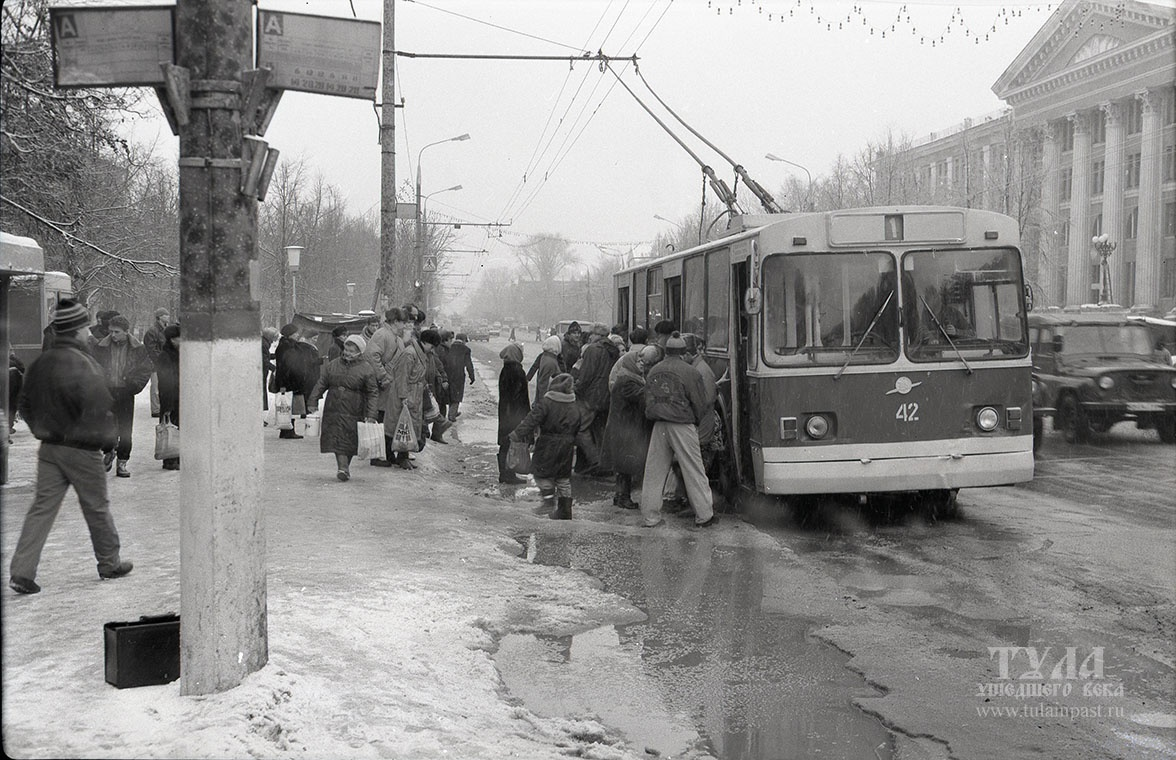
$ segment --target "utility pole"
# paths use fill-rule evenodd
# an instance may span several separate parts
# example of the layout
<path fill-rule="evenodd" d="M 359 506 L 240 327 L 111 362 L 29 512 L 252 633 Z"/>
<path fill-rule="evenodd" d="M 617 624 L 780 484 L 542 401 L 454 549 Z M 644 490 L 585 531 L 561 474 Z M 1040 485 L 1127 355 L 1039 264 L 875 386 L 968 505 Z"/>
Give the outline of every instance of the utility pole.
<path fill-rule="evenodd" d="M 378 283 L 373 302 L 373 309 L 379 311 L 379 301 L 382 294 L 390 303 L 397 261 L 396 240 L 397 208 L 395 170 L 395 100 L 394 89 L 395 73 L 394 0 L 384 0 L 383 44 L 382 55 L 382 100 L 380 120 L 381 169 L 381 263 Z"/>
<path fill-rule="evenodd" d="M 243 106 L 251 90 L 242 84 L 253 65 L 253 6 L 236 0 L 178 0 L 175 11 L 176 62 L 168 72 L 168 97 L 178 106 L 181 310 L 184 338 L 181 349 L 181 408 L 184 421 L 183 468 L 180 487 L 181 633 L 181 694 L 208 694 L 237 686 L 245 676 L 263 667 L 268 660 L 264 521 L 261 512 L 262 428 L 258 423 L 257 392 L 261 379 L 258 351 L 260 320 L 254 285 L 259 277 L 256 256 L 257 200 L 242 190 L 251 157 L 266 153 L 265 142 L 245 136 Z"/>

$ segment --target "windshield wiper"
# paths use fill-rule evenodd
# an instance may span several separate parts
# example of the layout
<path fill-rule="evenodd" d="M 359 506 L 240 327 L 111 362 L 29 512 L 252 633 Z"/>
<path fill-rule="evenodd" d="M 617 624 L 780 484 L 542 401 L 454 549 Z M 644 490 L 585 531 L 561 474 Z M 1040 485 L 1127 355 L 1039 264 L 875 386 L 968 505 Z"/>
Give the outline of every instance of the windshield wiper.
<path fill-rule="evenodd" d="M 919 294 L 920 301 L 924 306 L 939 330 L 958 357 L 964 365 L 968 374 L 972 374 L 973 370 L 962 353 L 952 340 L 950 336 L 933 311 L 925 299 Z"/>
<path fill-rule="evenodd" d="M 840 379 L 844 371 L 849 365 L 862 346 L 869 337 L 874 327 L 890 302 L 894 294 L 893 290 L 888 293 L 883 303 L 876 312 L 862 337 L 842 366 L 833 377 L 835 381 Z"/>

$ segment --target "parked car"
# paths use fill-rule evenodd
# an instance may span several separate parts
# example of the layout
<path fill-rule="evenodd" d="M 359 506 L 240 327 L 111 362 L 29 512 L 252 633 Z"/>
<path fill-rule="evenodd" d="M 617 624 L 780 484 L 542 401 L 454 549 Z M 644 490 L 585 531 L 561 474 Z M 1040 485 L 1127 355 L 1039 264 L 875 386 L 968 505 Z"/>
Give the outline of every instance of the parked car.
<path fill-rule="evenodd" d="M 489 342 L 489 330 L 484 326 L 476 326 L 469 329 L 467 333 L 467 336 L 471 342 L 478 341 Z"/>
<path fill-rule="evenodd" d="M 1156 429 L 1163 443 L 1176 443 L 1176 372 L 1155 349 L 1155 342 L 1146 324 L 1128 318 L 1126 313 L 1060 313 L 1030 316 L 1030 336 L 1035 374 L 1044 387 L 1043 406 L 1056 408 L 1055 426 L 1061 430 L 1067 442 L 1085 442 L 1095 433 L 1104 433 L 1119 421 L 1134 421 L 1140 429 Z"/>

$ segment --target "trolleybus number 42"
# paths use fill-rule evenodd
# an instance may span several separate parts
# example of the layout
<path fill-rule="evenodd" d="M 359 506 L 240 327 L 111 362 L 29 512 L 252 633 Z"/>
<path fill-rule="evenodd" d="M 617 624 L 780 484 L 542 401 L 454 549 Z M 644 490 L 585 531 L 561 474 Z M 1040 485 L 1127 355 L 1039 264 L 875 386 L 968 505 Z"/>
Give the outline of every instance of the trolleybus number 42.
<path fill-rule="evenodd" d="M 912 402 L 908 403 L 900 404 L 896 413 L 895 418 L 909 423 L 919 420 L 918 411 L 919 407 L 918 403 Z"/>

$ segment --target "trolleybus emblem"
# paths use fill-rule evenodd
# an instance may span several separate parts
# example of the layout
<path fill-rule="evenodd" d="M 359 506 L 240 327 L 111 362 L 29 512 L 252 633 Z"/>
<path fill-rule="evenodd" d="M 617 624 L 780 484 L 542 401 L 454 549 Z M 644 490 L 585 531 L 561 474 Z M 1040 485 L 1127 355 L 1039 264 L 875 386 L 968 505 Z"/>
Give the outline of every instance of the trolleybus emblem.
<path fill-rule="evenodd" d="M 886 392 L 886 395 L 890 395 L 896 393 L 903 395 L 907 394 L 914 388 L 922 384 L 921 382 L 912 383 L 910 379 L 904 376 L 901 376 L 896 379 L 894 388 Z"/>

